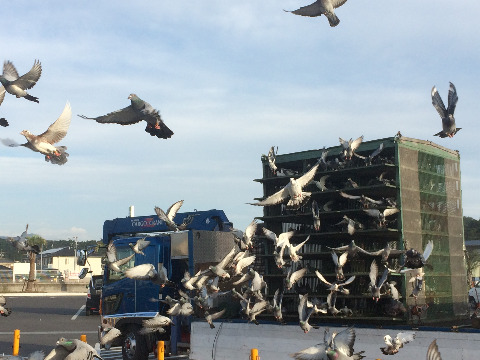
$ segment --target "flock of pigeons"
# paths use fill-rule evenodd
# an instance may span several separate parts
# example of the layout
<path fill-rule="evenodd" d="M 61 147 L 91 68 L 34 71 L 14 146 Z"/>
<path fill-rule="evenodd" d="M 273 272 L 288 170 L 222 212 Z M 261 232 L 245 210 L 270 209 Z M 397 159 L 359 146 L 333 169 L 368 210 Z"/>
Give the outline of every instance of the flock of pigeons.
<path fill-rule="evenodd" d="M 23 146 L 45 155 L 45 161 L 50 162 L 53 164 L 62 165 L 67 163 L 69 154 L 66 152 L 67 146 L 55 146 L 55 144 L 62 140 L 66 135 L 70 125 L 72 113 L 68 100 L 59 118 L 48 127 L 43 133 L 36 135 L 27 130 L 23 130 L 20 134 L 26 137 L 27 142 L 22 145 L 10 139 L 1 139 L 3 144 L 12 147 Z M 151 135 L 159 138 L 168 139 L 174 134 L 164 123 L 160 116 L 159 111 L 155 109 L 147 102 L 141 99 L 135 94 L 131 94 L 127 97 L 131 101 L 130 105 L 122 109 L 111 112 L 106 115 L 91 118 L 83 115 L 79 115 L 81 118 L 93 120 L 99 123 L 114 123 L 122 125 L 129 125 L 137 123 L 143 120 L 147 123 L 145 131 Z M 35 86 L 41 75 L 42 71 L 41 63 L 36 59 L 33 66 L 26 74 L 20 76 L 12 62 L 8 61 L 4 61 L 3 72 L 0 76 L 0 104 L 3 102 L 6 92 L 13 95 L 17 98 L 24 98 L 33 102 L 39 103 L 39 99 L 27 93 L 27 91 Z M 0 126 L 7 127 L 9 124 L 5 118 L 0 118 Z"/>

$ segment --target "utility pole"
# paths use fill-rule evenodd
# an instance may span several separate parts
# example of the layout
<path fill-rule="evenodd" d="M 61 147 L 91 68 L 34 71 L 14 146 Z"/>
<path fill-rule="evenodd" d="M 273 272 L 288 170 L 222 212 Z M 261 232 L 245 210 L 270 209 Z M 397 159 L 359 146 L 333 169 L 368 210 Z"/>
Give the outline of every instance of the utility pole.
<path fill-rule="evenodd" d="M 76 262 L 77 246 L 77 241 L 78 237 L 76 236 L 72 237 L 74 238 L 69 238 L 69 240 L 71 240 L 75 242 L 74 255 L 74 273 L 77 273 L 76 268 Z"/>

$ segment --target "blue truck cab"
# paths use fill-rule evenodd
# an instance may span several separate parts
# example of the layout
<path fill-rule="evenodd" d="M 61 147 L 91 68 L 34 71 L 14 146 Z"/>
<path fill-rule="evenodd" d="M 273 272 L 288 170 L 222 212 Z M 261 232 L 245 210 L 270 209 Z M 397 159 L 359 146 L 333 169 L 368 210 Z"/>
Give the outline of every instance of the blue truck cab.
<path fill-rule="evenodd" d="M 178 289 L 182 289 L 181 284 L 185 271 L 189 271 L 191 275 L 222 259 L 234 246 L 233 234 L 231 233 L 232 225 L 222 210 L 214 210 L 177 213 L 174 221 L 178 224 L 189 216 L 190 220 L 186 230 L 174 232 L 169 230 L 165 223 L 155 215 L 147 216 L 120 218 L 104 221 L 103 241 L 106 245 L 113 239 L 117 254 L 117 260 L 130 256 L 133 252 L 130 245 L 143 238 L 151 243 L 143 251 L 145 255 L 137 254 L 127 263 L 121 267 L 122 272 L 111 271 L 105 264 L 101 300 L 101 324 L 99 328 L 99 337 L 114 326 L 123 332 L 113 345 L 121 345 L 124 360 L 144 360 L 148 358 L 148 354 L 154 351 L 158 340 L 165 341 L 168 353 L 176 354 L 178 345 L 188 343 L 190 330 L 190 319 L 173 317 L 172 319 L 176 326 L 165 328 L 166 333 L 141 334 L 142 320 L 154 317 L 157 313 L 165 316 L 169 306 L 160 301 L 167 296 L 176 297 Z M 153 264 L 157 270 L 163 266 L 167 269 L 168 279 L 176 285 L 162 287 L 147 280 L 136 280 L 125 277 L 125 269 L 146 263 Z"/>

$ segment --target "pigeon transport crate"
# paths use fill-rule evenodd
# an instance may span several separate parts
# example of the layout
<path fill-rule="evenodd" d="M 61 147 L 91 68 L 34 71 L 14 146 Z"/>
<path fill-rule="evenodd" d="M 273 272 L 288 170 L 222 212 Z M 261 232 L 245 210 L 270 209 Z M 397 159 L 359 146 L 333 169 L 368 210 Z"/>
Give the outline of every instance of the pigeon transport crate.
<path fill-rule="evenodd" d="M 296 231 L 291 243 L 298 244 L 310 236 L 310 240 L 301 249 L 302 260 L 294 265 L 294 270 L 307 266 L 307 274 L 290 290 L 285 290 L 283 301 L 286 320 L 295 321 L 300 294 L 308 293 L 309 299 L 316 297 L 325 302 L 328 293 L 327 288 L 314 273 L 317 268 L 329 282 L 335 281 L 335 270 L 329 247 L 339 247 L 352 242 L 370 252 L 383 249 L 388 244 L 394 249 L 415 249 L 423 253 L 426 244 L 431 240 L 435 245 L 425 270 L 423 287 L 417 297 L 410 296 L 413 288 L 410 274 L 389 273 L 388 282 L 395 281 L 403 308 L 394 307 L 390 296 L 382 296 L 378 303 L 373 300 L 368 288 L 370 266 L 374 258 L 379 266 L 379 275 L 384 271 L 379 258 L 361 254 L 344 265 L 345 278 L 356 275 L 354 282 L 346 287 L 351 291 L 349 295 L 337 294 L 336 309 L 347 307 L 354 311 L 350 317 L 323 315 L 315 315 L 312 322 L 324 318 L 334 321 L 408 323 L 432 323 L 467 317 L 468 312 L 466 270 L 465 266 L 459 153 L 431 142 L 398 136 L 363 142 L 355 152 L 367 157 L 383 144 L 383 151 L 370 162 L 357 157 L 343 164 L 334 160 L 341 157 L 342 147 L 336 146 L 331 148 L 276 155 L 277 175 L 270 169 L 267 157 L 262 155 L 263 178 L 254 180 L 263 185 L 263 199 L 283 188 L 288 182 L 290 176 L 297 178 L 315 165 L 324 151 L 328 151 L 327 161 L 333 166 L 320 166 L 314 178 L 315 182 L 327 174 L 323 192 L 313 181 L 303 189 L 312 193 L 310 200 L 298 210 L 288 210 L 284 204 L 264 207 L 262 219 L 265 227 L 279 234 L 292 229 Z M 255 248 L 257 256 L 254 268 L 262 274 L 269 285 L 268 292 L 270 299 L 278 287 L 282 289 L 286 270 L 278 269 L 273 258 L 273 242 L 260 235 Z M 386 226 L 381 227 L 363 211 L 364 207 L 359 201 L 342 197 L 340 191 L 352 195 L 364 195 L 376 200 L 387 199 L 401 211 L 386 218 Z M 344 226 L 337 225 L 345 215 L 362 224 L 351 236 Z M 318 232 L 313 226 L 312 199 L 319 203 L 321 226 Z M 392 269 L 403 263 L 403 255 L 389 256 L 388 267 Z M 429 307 L 417 316 L 415 310 L 425 304 Z M 378 209 L 382 211 L 388 206 L 380 205 Z"/>

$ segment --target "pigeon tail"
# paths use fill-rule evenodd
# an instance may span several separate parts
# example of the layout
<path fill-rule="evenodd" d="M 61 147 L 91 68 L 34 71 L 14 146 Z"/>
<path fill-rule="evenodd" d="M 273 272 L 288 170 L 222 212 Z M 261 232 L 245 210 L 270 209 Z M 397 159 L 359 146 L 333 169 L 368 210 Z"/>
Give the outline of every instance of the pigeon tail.
<path fill-rule="evenodd" d="M 152 126 L 149 124 L 144 130 L 152 136 L 157 136 L 155 137 L 166 139 L 171 138 L 174 133 L 164 124 L 159 124 L 161 125 L 157 128 L 156 126 Z"/>
<path fill-rule="evenodd" d="M 331 27 L 333 27 L 337 26 L 340 22 L 339 18 L 334 13 L 332 14 L 327 13 L 325 14 L 328 20 Z"/>
<path fill-rule="evenodd" d="M 35 97 L 31 95 L 27 94 L 26 96 L 25 94 L 25 99 L 38 103 L 39 103 L 38 97 Z"/>
<path fill-rule="evenodd" d="M 0 126 L 5 127 L 9 126 L 9 125 L 8 121 L 4 118 L 0 118 Z"/>
<path fill-rule="evenodd" d="M 50 162 L 53 164 L 62 165 L 63 165 L 69 160 L 67 159 L 69 155 L 66 151 L 67 147 L 65 146 L 60 146 L 56 148 L 59 155 L 46 155 L 45 157 L 45 161 Z"/>

